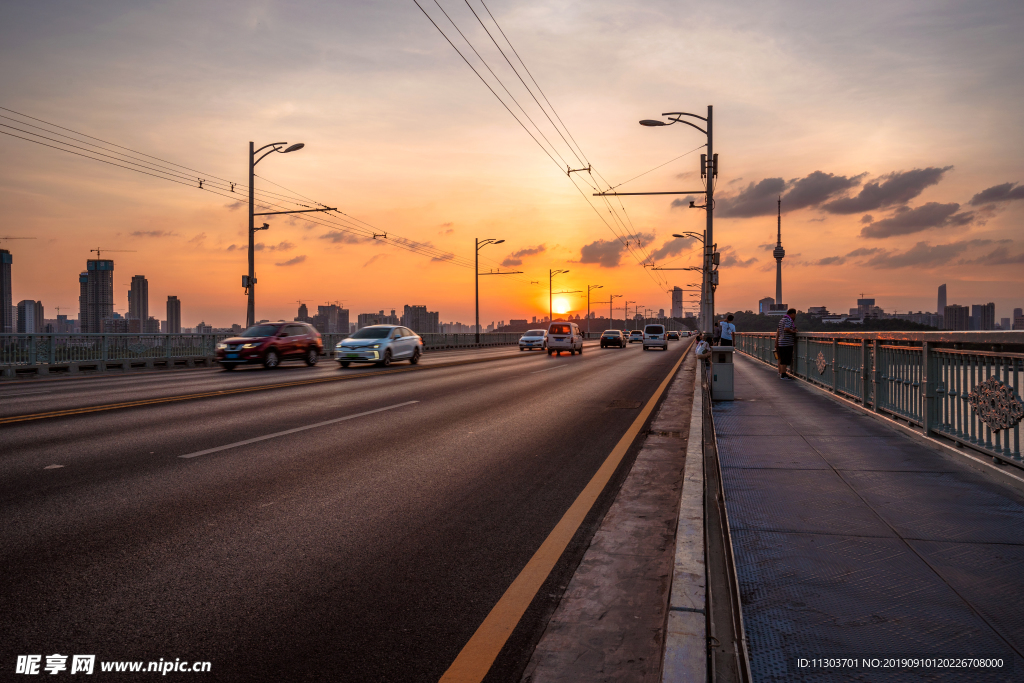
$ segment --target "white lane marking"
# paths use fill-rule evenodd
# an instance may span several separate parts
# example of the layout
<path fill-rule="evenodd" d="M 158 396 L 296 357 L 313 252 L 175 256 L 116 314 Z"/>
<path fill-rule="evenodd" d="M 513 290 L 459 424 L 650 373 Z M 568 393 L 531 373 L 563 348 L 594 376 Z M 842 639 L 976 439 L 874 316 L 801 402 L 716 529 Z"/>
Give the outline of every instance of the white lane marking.
<path fill-rule="evenodd" d="M 409 401 L 403 403 L 346 416 L 308 425 L 237 442 L 213 448 L 178 456 L 180 458 L 188 459 L 241 446 L 311 429 L 390 410 L 417 403 L 420 401 Z"/>
<path fill-rule="evenodd" d="M 560 365 L 562 366 L 558 366 L 537 371 L 534 371 L 528 374 L 537 374 L 542 372 L 546 372 L 552 370 L 561 369 L 569 366 L 566 365 Z"/>
<path fill-rule="evenodd" d="M 45 467 L 43 468 L 46 470 L 61 468 L 65 467 L 62 465 L 53 464 Z"/>

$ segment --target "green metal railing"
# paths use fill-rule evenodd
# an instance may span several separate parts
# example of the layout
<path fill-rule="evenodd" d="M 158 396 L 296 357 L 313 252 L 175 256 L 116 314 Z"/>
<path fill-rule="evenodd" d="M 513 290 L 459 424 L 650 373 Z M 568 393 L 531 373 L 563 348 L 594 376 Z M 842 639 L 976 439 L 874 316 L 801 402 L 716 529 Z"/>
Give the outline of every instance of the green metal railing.
<path fill-rule="evenodd" d="M 799 333 L 790 374 L 857 403 L 875 412 L 901 418 L 927 435 L 940 435 L 994 457 L 1024 464 L 1021 449 L 1021 420 L 1024 410 L 1021 394 L 1024 387 L 1024 332 L 851 333 Z M 736 333 L 736 350 L 772 366 L 778 364 L 774 356 L 775 333 Z"/>

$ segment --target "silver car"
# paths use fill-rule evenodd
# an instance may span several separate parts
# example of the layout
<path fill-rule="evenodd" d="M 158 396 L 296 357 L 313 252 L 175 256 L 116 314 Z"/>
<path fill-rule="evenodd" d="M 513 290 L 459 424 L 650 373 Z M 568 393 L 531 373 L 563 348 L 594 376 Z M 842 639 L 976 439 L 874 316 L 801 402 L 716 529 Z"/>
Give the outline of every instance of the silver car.
<path fill-rule="evenodd" d="M 523 334 L 519 341 L 519 347 L 521 351 L 535 349 L 542 350 L 546 349 L 547 343 L 547 331 L 542 329 L 530 330 Z"/>
<path fill-rule="evenodd" d="M 423 353 L 423 341 L 416 333 L 405 327 L 392 325 L 372 325 L 361 329 L 335 346 L 335 357 L 342 368 L 347 368 L 352 363 L 373 363 L 383 367 L 397 360 L 408 360 L 413 365 L 417 364 Z"/>

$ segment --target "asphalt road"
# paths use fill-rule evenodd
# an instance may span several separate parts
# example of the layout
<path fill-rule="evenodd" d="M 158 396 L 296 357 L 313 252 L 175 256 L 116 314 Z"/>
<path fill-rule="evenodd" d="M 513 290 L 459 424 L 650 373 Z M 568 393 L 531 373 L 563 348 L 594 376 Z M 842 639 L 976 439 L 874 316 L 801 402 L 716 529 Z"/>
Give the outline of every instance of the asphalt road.
<path fill-rule="evenodd" d="M 362 368 L 339 369 L 335 362 L 274 370 L 200 370 L 31 382 L 0 386 L 0 516 L 4 540 L 0 545 L 1 673 L 13 672 L 17 654 L 93 654 L 100 660 L 196 660 L 212 662 L 211 674 L 168 674 L 171 678 L 253 681 L 437 681 L 604 460 L 689 343 L 683 339 L 667 352 L 588 348 L 582 356 L 552 357 L 503 349 L 429 354 L 416 369 L 401 363 L 386 371 Z M 63 410 L 88 412 L 20 421 L 18 417 Z"/>

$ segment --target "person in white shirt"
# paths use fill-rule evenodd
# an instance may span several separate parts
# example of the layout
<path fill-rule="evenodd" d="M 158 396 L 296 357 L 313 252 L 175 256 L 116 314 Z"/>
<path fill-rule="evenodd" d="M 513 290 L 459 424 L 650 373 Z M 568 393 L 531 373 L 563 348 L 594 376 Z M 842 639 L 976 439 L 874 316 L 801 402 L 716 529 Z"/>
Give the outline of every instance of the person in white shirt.
<path fill-rule="evenodd" d="M 734 346 L 734 333 L 736 332 L 736 328 L 732 321 L 734 320 L 734 316 L 730 313 L 726 319 L 727 320 L 720 323 L 721 335 L 720 345 L 725 346 Z"/>
<path fill-rule="evenodd" d="M 696 358 L 703 360 L 707 364 L 711 356 L 711 347 L 707 341 L 703 337 L 703 335 L 698 335 L 695 351 Z"/>

